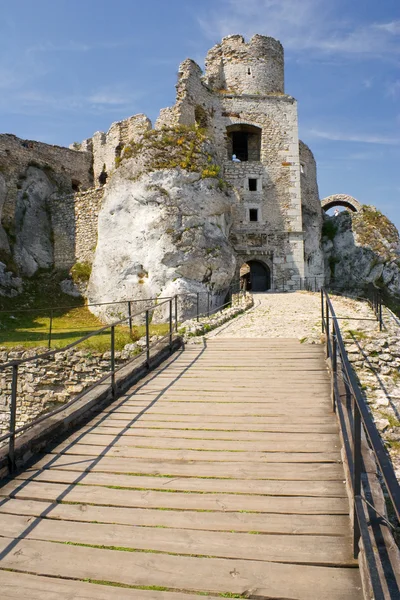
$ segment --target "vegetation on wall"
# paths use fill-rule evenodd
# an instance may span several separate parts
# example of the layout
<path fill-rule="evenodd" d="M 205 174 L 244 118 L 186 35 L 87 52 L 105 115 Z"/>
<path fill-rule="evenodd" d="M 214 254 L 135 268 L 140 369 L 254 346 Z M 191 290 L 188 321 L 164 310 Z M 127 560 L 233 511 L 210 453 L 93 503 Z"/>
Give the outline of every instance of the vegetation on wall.
<path fill-rule="evenodd" d="M 207 136 L 205 129 L 196 125 L 192 126 L 178 125 L 173 127 L 164 127 L 159 130 L 150 130 L 145 132 L 140 141 L 132 141 L 124 147 L 120 156 L 115 159 L 116 167 L 120 166 L 125 159 L 136 158 L 146 156 L 146 172 L 162 169 L 174 169 L 179 167 L 188 171 L 200 173 L 203 178 L 218 178 L 220 169 L 210 153 L 210 141 Z"/>
<path fill-rule="evenodd" d="M 90 277 L 92 269 L 92 265 L 87 262 L 78 262 L 71 268 L 71 274 L 72 278 L 75 283 L 83 283 L 88 281 Z"/>
<path fill-rule="evenodd" d="M 337 226 L 332 219 L 329 218 L 324 220 L 322 227 L 322 236 L 327 238 L 332 241 L 335 237 L 339 228 Z"/>
<path fill-rule="evenodd" d="M 393 251 L 394 249 L 389 248 L 387 242 L 395 247 L 400 243 L 399 232 L 393 223 L 383 214 L 378 210 L 371 206 L 363 205 L 362 210 L 352 216 L 353 229 L 357 235 L 359 243 L 363 246 L 368 246 L 376 254 L 386 260 L 390 260 L 395 258 Z"/>

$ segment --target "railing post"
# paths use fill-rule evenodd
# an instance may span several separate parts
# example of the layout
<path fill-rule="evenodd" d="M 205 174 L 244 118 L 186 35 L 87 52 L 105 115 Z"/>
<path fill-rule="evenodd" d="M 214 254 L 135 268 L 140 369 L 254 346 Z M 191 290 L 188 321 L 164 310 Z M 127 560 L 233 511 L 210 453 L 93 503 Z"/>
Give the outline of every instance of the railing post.
<path fill-rule="evenodd" d="M 53 309 L 51 309 L 50 312 L 50 316 L 49 331 L 48 346 L 49 350 L 51 348 L 52 334 L 53 316 Z"/>
<path fill-rule="evenodd" d="M 169 348 L 170 352 L 172 352 L 172 348 L 173 330 L 173 302 L 172 297 L 169 301 Z"/>
<path fill-rule="evenodd" d="M 128 301 L 128 311 L 129 323 L 130 335 L 132 336 L 133 327 L 132 326 L 132 316 L 131 301 Z"/>
<path fill-rule="evenodd" d="M 178 330 L 178 295 L 175 295 L 175 332 L 179 331 Z"/>
<path fill-rule="evenodd" d="M 10 413 L 9 434 L 10 432 L 9 445 L 8 459 L 9 465 L 9 472 L 12 473 L 14 472 L 16 467 L 15 454 L 15 439 L 16 419 L 17 397 L 18 369 L 18 365 L 16 363 L 12 368 L 12 381 L 11 396 Z"/>
<path fill-rule="evenodd" d="M 208 290 L 207 295 L 207 316 L 209 319 L 210 313 L 210 293 Z"/>
<path fill-rule="evenodd" d="M 361 418 L 359 408 L 356 400 L 353 396 L 353 484 L 354 504 L 353 508 L 354 512 L 353 525 L 353 550 L 354 558 L 358 557 L 359 550 L 360 530 L 357 514 L 356 500 L 360 498 L 361 494 L 361 464 L 362 460 L 361 449 Z"/>
<path fill-rule="evenodd" d="M 318 278 L 314 277 L 314 290 L 316 293 L 317 289 L 317 279 Z"/>
<path fill-rule="evenodd" d="M 196 303 L 197 301 L 196 314 L 196 318 L 198 322 L 199 320 L 199 310 L 200 298 L 200 294 L 201 293 L 197 292 L 197 298 Z"/>
<path fill-rule="evenodd" d="M 322 333 L 326 332 L 325 331 L 325 323 L 324 304 L 324 292 L 322 288 L 321 290 L 321 307 L 322 325 Z"/>
<path fill-rule="evenodd" d="M 326 318 L 326 357 L 329 358 L 329 352 L 330 332 L 330 326 L 329 311 L 329 307 L 327 299 L 326 302 L 325 306 Z"/>
<path fill-rule="evenodd" d="M 147 308 L 145 315 L 145 320 L 146 334 L 145 332 L 146 338 L 146 365 L 149 370 L 150 366 L 150 346 L 149 325 L 149 311 Z"/>
<path fill-rule="evenodd" d="M 382 299 L 379 293 L 378 297 L 379 307 L 379 317 L 378 315 L 379 321 L 379 330 L 381 331 L 383 330 L 383 326 L 382 307 Z"/>
<path fill-rule="evenodd" d="M 337 344 L 336 327 L 336 323 L 337 322 L 333 321 L 332 328 L 332 355 L 331 359 L 332 377 L 332 406 L 333 412 L 336 412 L 336 403 L 335 392 L 336 386 L 335 386 L 337 379 Z"/>
<path fill-rule="evenodd" d="M 112 396 L 114 399 L 116 395 L 115 374 L 115 327 L 113 324 L 111 327 L 111 349 L 110 347 L 111 355 L 111 386 Z"/>

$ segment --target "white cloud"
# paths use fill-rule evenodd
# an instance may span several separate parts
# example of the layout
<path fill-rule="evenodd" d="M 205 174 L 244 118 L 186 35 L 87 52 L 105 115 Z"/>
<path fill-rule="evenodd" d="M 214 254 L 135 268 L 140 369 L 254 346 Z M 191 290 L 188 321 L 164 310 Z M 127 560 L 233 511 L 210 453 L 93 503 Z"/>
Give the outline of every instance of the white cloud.
<path fill-rule="evenodd" d="M 264 32 L 280 40 L 286 49 L 295 51 L 314 50 L 327 54 L 334 54 L 358 57 L 363 56 L 385 58 L 400 54 L 400 45 L 397 37 L 400 33 L 400 20 L 386 23 L 374 23 L 352 24 L 337 17 L 334 4 L 325 0 L 251 0 L 222 0 L 222 7 L 206 20 L 200 19 L 200 23 L 205 33 L 210 37 L 218 39 L 226 35 L 239 32 L 249 37 L 256 33 Z"/>
<path fill-rule="evenodd" d="M 315 129 L 310 129 L 305 133 L 310 137 L 334 141 L 353 142 L 373 144 L 392 145 L 396 145 L 400 144 L 400 138 L 376 134 L 353 133 L 347 132 L 334 131 Z"/>

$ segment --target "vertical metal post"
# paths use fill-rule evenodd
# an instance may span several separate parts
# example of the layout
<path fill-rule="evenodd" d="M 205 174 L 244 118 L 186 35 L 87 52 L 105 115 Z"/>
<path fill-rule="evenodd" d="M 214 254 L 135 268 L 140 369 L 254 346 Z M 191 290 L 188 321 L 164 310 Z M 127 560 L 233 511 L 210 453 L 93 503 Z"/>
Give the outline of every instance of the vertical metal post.
<path fill-rule="evenodd" d="M 321 290 L 321 308 L 322 326 L 322 333 L 326 332 L 325 331 L 325 323 L 324 304 L 324 292 L 322 288 Z"/>
<path fill-rule="evenodd" d="M 149 322 L 149 310 L 146 310 L 145 316 L 145 320 L 146 334 L 145 332 L 146 338 L 146 364 L 147 368 L 150 368 L 150 349 Z"/>
<path fill-rule="evenodd" d="M 328 359 L 329 357 L 329 350 L 330 332 L 330 326 L 329 311 L 329 307 L 327 299 L 326 301 L 325 307 L 326 317 L 326 355 Z"/>
<path fill-rule="evenodd" d="M 362 459 L 361 452 L 361 419 L 358 405 L 355 397 L 353 400 L 353 466 L 353 482 L 354 504 L 353 544 L 353 550 L 354 558 L 357 558 L 359 551 L 360 528 L 357 516 L 356 499 L 361 497 L 361 463 Z"/>
<path fill-rule="evenodd" d="M 9 453 L 8 453 L 9 471 L 10 473 L 14 472 L 16 467 L 15 454 L 15 440 L 16 418 L 17 396 L 18 369 L 18 365 L 14 364 L 12 368 L 12 384 L 11 393 L 10 416 L 9 431 L 10 435 L 9 442 Z"/>
<path fill-rule="evenodd" d="M 50 312 L 50 316 L 49 331 L 48 346 L 49 350 L 51 348 L 52 334 L 53 316 L 53 309 L 51 309 Z"/>
<path fill-rule="evenodd" d="M 175 295 L 175 330 L 177 333 L 178 329 L 178 295 Z"/>
<path fill-rule="evenodd" d="M 333 322 L 332 327 L 332 355 L 331 359 L 332 375 L 332 406 L 333 412 L 337 412 L 336 411 L 335 384 L 337 380 L 337 345 L 336 328 L 336 324 L 337 323 Z"/>
<path fill-rule="evenodd" d="M 115 375 L 115 327 L 113 324 L 111 327 L 111 346 L 110 350 L 111 354 L 111 386 L 112 396 L 114 399 L 116 394 Z"/>
<path fill-rule="evenodd" d="M 285 290 L 285 278 L 283 278 L 283 293 Z"/>
<path fill-rule="evenodd" d="M 133 331 L 132 322 L 132 316 L 131 301 L 128 301 L 128 310 L 129 324 L 130 334 L 132 337 L 132 329 Z"/>
<path fill-rule="evenodd" d="M 383 329 L 383 325 L 382 308 L 382 299 L 380 295 L 378 296 L 379 306 L 379 330 L 382 331 Z"/>
<path fill-rule="evenodd" d="M 169 348 L 170 352 L 172 352 L 172 348 L 173 330 L 173 302 L 172 297 L 169 301 Z"/>
<path fill-rule="evenodd" d="M 201 293 L 197 292 L 197 299 L 196 316 L 198 322 L 199 320 L 199 310 L 200 298 L 200 294 Z"/>
<path fill-rule="evenodd" d="M 211 316 L 210 315 L 210 293 L 208 290 L 207 295 L 207 317 Z"/>

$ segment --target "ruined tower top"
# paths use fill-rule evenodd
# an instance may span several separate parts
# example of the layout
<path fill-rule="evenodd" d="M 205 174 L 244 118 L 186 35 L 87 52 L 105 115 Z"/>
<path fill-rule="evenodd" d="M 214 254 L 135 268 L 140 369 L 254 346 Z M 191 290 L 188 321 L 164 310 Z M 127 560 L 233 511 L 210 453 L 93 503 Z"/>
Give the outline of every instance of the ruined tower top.
<path fill-rule="evenodd" d="M 242 35 L 231 35 L 226 37 L 209 51 L 206 58 L 206 80 L 209 86 L 215 91 L 240 95 L 247 94 L 251 95 L 277 93 L 284 93 L 284 51 L 280 42 L 270 37 L 259 35 L 254 35 L 247 44 Z"/>

